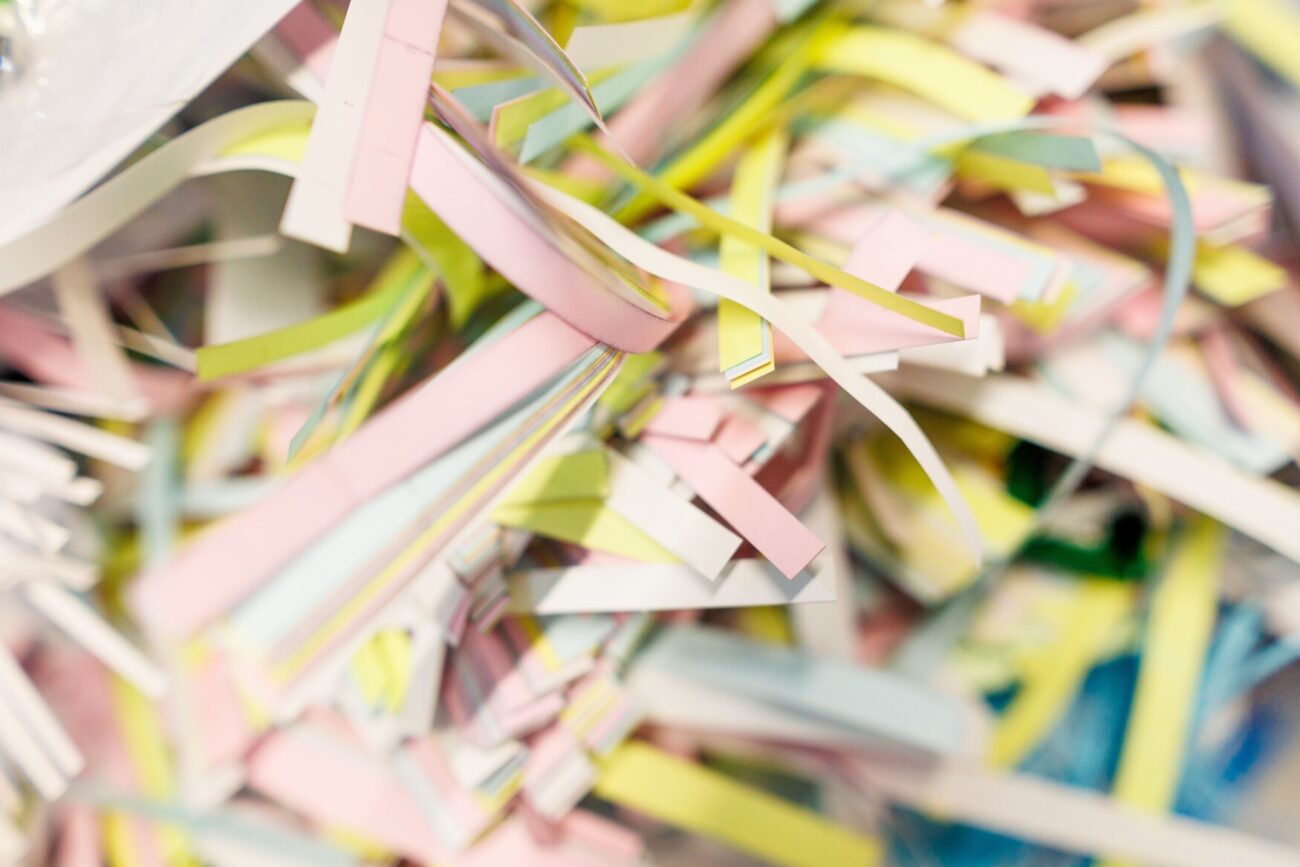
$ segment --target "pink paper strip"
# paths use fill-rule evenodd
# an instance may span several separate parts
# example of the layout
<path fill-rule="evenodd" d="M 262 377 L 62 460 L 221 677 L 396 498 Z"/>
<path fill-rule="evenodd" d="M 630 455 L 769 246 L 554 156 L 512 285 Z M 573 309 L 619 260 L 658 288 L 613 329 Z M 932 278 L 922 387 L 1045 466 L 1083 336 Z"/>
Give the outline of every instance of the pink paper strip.
<path fill-rule="evenodd" d="M 84 360 L 67 338 L 56 332 L 40 318 L 9 306 L 0 305 L 0 358 L 17 368 L 33 380 L 48 385 L 89 392 L 93 390 Z M 175 412 L 184 408 L 193 397 L 195 382 L 193 375 L 182 371 L 131 363 L 130 368 L 137 385 L 155 410 Z"/>
<path fill-rule="evenodd" d="M 667 436 L 703 441 L 710 440 L 723 422 L 723 412 L 717 400 L 704 397 L 671 397 L 665 399 L 661 408 L 644 427 L 644 431 Z"/>
<path fill-rule="evenodd" d="M 330 23 L 308 0 L 304 0 L 292 9 L 275 27 L 275 35 L 322 83 L 326 80 L 338 40 L 338 32 Z"/>
<path fill-rule="evenodd" d="M 448 0 L 392 0 L 364 118 L 360 142 L 349 185 L 345 213 L 351 222 L 391 235 L 398 235 L 408 181 L 434 65 L 436 50 Z"/>
<path fill-rule="evenodd" d="M 302 725 L 270 734 L 247 759 L 248 786 L 323 826 L 336 826 L 356 831 L 419 863 L 446 863 L 448 855 L 431 830 L 414 799 L 386 764 L 350 745 L 333 740 L 326 731 Z"/>
<path fill-rule="evenodd" d="M 746 389 L 744 393 L 745 397 L 762 405 L 767 409 L 792 423 L 799 423 L 826 393 L 823 386 L 816 383 L 798 383 L 754 389 Z"/>
<path fill-rule="evenodd" d="M 60 832 L 56 867 L 101 867 L 101 844 L 98 819 L 95 814 L 89 807 L 77 805 L 69 805 L 62 810 L 62 827 Z"/>
<path fill-rule="evenodd" d="M 239 759 L 257 734 L 244 711 L 244 706 L 225 660 L 216 654 L 204 662 L 195 676 L 193 686 L 196 693 L 197 712 L 195 716 L 200 742 L 200 758 L 203 768 L 208 770 Z"/>
<path fill-rule="evenodd" d="M 978 234 L 986 225 L 996 233 L 1003 231 L 977 218 L 939 208 L 934 219 L 925 219 L 924 224 L 931 236 L 915 266 L 924 273 L 946 280 L 964 289 L 986 295 L 1004 303 L 1012 303 L 1042 261 L 1027 251 L 1011 251 L 995 236 L 984 242 Z M 880 224 L 882 207 L 873 204 L 820 207 L 810 200 L 780 206 L 777 212 L 777 224 L 805 227 L 825 234 L 828 238 L 855 245 Z"/>
<path fill-rule="evenodd" d="M 830 301 L 817 327 L 842 354 L 853 356 L 956 341 L 952 336 L 926 325 L 874 305 L 856 296 L 841 298 L 837 309 L 832 312 Z M 925 305 L 963 320 L 967 340 L 978 336 L 981 301 L 977 294 L 948 299 L 917 298 Z"/>
<path fill-rule="evenodd" d="M 741 416 L 729 414 L 714 437 L 713 442 L 731 460 L 738 465 L 742 465 L 752 457 L 767 441 L 767 434 L 756 424 Z"/>
<path fill-rule="evenodd" d="M 1228 333 L 1224 327 L 1215 327 L 1207 330 L 1202 336 L 1200 346 L 1210 379 L 1219 397 L 1228 413 L 1238 426 L 1246 430 L 1250 430 L 1249 415 L 1242 405 L 1237 388 L 1238 366 Z"/>
<path fill-rule="evenodd" d="M 846 272 L 895 293 L 904 279 L 917 263 L 929 242 L 930 234 L 925 226 L 899 212 L 890 210 L 886 212 L 878 223 L 856 241 L 842 267 Z M 868 302 L 841 288 L 832 287 L 829 292 L 819 329 L 828 334 L 826 326 L 843 316 L 852 314 Z"/>
<path fill-rule="evenodd" d="M 931 232 L 925 225 L 897 211 L 890 210 L 885 213 L 879 222 L 855 242 L 843 266 L 843 270 L 894 293 L 926 251 L 931 239 Z M 852 293 L 836 288 L 833 293 L 853 297 Z"/>
<path fill-rule="evenodd" d="M 575 832 L 561 833 L 558 839 L 545 842 L 539 840 L 532 834 L 523 818 L 519 816 L 509 819 L 491 832 L 475 846 L 447 863 L 453 867 L 524 867 L 631 867 L 639 863 L 638 856 L 626 854 L 628 848 L 625 843 L 617 848 L 598 845 L 592 837 Z M 568 830 L 563 821 L 559 827 L 562 832 Z"/>
<path fill-rule="evenodd" d="M 141 619 L 160 634 L 184 638 L 226 612 L 310 542 L 319 537 L 361 503 L 448 450 L 554 376 L 594 345 L 593 341 L 549 313 L 542 313 L 503 339 L 435 377 L 387 409 L 334 450 L 306 468 L 275 493 L 204 534 L 169 563 L 143 576 L 133 587 L 132 602 Z"/>
<path fill-rule="evenodd" d="M 641 353 L 655 348 L 680 324 L 678 320 L 661 318 L 612 293 L 547 240 L 515 210 L 499 197 L 497 190 L 469 168 L 450 148 L 455 147 L 427 125 L 422 128 L 410 185 L 421 199 L 492 267 L 555 314 L 593 338 L 629 352 Z"/>
<path fill-rule="evenodd" d="M 716 446 L 650 435 L 641 437 L 643 442 L 670 465 L 674 471 L 705 502 L 789 578 L 794 578 L 823 550 L 824 545 L 768 492 L 734 463 Z"/>
<path fill-rule="evenodd" d="M 444 800 L 444 804 L 453 812 L 462 826 L 482 825 L 486 817 L 484 812 L 457 780 L 441 749 L 433 738 L 423 737 L 409 741 L 403 750 L 422 771 L 433 789 Z"/>
<path fill-rule="evenodd" d="M 1067 99 L 1081 98 L 1110 64 L 1106 57 L 1062 36 L 1033 24 L 991 11 L 981 10 L 970 16 L 950 38 L 954 46 L 971 57 L 1003 70 L 1017 79 L 1030 83 Z"/>

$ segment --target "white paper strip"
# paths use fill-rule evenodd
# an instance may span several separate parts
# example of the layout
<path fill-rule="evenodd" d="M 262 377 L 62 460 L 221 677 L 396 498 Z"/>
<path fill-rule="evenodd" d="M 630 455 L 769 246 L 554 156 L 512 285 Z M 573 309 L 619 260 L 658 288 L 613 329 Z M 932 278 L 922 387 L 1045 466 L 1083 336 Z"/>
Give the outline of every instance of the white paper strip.
<path fill-rule="evenodd" d="M 659 248 L 627 229 L 596 208 L 540 183 L 534 183 L 534 189 L 555 206 L 575 220 L 613 250 L 648 271 L 666 279 L 702 290 L 743 305 L 770 322 L 788 337 L 853 398 L 902 439 L 952 511 L 975 560 L 981 563 L 983 554 L 981 538 L 973 516 L 937 452 L 908 412 L 872 381 L 860 375 L 810 324 L 793 315 L 774 296 L 759 292 L 742 281 Z"/>
<path fill-rule="evenodd" d="M 611 450 L 607 452 L 611 491 L 606 504 L 655 541 L 707 578 L 717 578 L 741 544 L 741 538 L 699 509 L 658 483 L 634 462 Z"/>
<path fill-rule="evenodd" d="M 1105 857 L 1113 856 L 1152 867 L 1223 867 L 1228 864 L 1255 867 L 1292 867 L 1300 862 L 1300 851 L 1228 828 L 1173 815 L 1154 815 L 1122 807 L 1103 794 L 1024 775 L 995 773 L 959 760 L 941 760 L 927 765 L 883 756 L 835 765 L 863 788 L 919 810 L 939 812 L 947 819 L 986 828 L 1070 852 Z"/>
<path fill-rule="evenodd" d="M 101 397 L 120 402 L 138 400 L 141 396 L 127 357 L 118 344 L 109 312 L 100 295 L 94 274 L 84 259 L 76 259 L 54 272 L 51 280 L 62 318 L 66 322 L 91 384 Z"/>
<path fill-rule="evenodd" d="M 75 777 L 84 766 L 84 761 L 78 749 L 47 705 L 40 697 L 11 654 L 0 644 L 0 694 L 12 707 L 16 715 L 36 733 L 45 748 L 62 773 L 68 777 Z"/>
<path fill-rule="evenodd" d="M 291 190 L 280 228 L 283 234 L 339 252 L 346 252 L 350 243 L 352 227 L 345 217 L 345 202 L 354 159 L 359 143 L 365 108 L 388 14 L 389 0 L 354 0 L 349 4 L 326 84 L 324 98 L 318 107 L 299 172 Z"/>
<path fill-rule="evenodd" d="M 1295 561 L 1300 563 L 1300 494 L 1277 482 L 1245 473 L 1212 454 L 1196 448 L 1148 424 L 1122 419 L 1095 459 L 1098 466 L 1141 484 L 1147 485 L 1259 540 Z M 1088 451 L 1105 422 L 1102 416 L 1085 410 L 1041 383 L 1004 374 L 976 380 L 958 375 L 931 370 L 918 372 L 900 371 L 881 380 L 896 394 L 921 403 L 961 414 L 981 423 L 1075 457 Z"/>
<path fill-rule="evenodd" d="M 513 611 L 550 614 L 593 612 L 652 611 L 700 608 L 720 608 L 834 601 L 834 588 L 821 575 L 819 559 L 797 579 L 788 579 L 764 560 L 738 560 L 727 567 L 716 581 L 709 581 L 689 566 L 668 564 L 601 566 L 578 566 L 566 568 L 523 570 L 507 576 Z"/>
<path fill-rule="evenodd" d="M 61 446 L 71 451 L 106 461 L 130 470 L 140 470 L 149 462 L 150 452 L 148 446 L 128 438 L 115 435 L 83 423 L 30 409 L 10 400 L 0 398 L 0 427 Z"/>
<path fill-rule="evenodd" d="M 30 603 L 53 623 L 146 695 L 153 698 L 160 697 L 166 690 L 166 678 L 162 671 L 117 633 L 89 607 L 66 590 L 51 584 L 30 582 L 25 585 L 26 597 Z"/>

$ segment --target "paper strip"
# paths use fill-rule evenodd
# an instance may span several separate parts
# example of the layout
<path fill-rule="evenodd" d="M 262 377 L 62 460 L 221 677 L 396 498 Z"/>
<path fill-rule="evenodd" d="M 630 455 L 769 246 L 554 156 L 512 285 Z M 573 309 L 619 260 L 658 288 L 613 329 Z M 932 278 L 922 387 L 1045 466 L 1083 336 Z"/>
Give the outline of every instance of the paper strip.
<path fill-rule="evenodd" d="M 1136 689 L 1111 796 L 1119 803 L 1143 812 L 1163 813 L 1171 809 L 1181 779 L 1192 732 L 1191 725 L 1217 611 L 1219 577 L 1224 564 L 1227 539 L 1223 528 L 1210 520 L 1197 517 L 1184 532 L 1172 552 L 1166 570 L 1152 594 L 1151 607 Z M 1110 867 L 1121 867 L 1117 862 L 1104 862 Z"/>
<path fill-rule="evenodd" d="M 1004 71 L 1022 81 L 1034 83 L 1063 98 L 1073 100 L 1081 98 L 1109 65 L 1107 58 L 1049 30 L 995 12 L 979 10 L 965 20 L 950 39 L 955 47 L 972 57 Z"/>
<path fill-rule="evenodd" d="M 774 192 L 780 180 L 789 138 L 779 128 L 764 135 L 742 156 L 735 170 L 730 198 L 731 212 L 736 220 L 766 234 L 771 232 Z M 773 369 L 771 325 L 746 308 L 724 299 L 719 301 L 717 314 L 719 370 L 728 375 L 733 387 L 752 382 Z M 720 266 L 723 271 L 754 286 L 757 291 L 770 292 L 770 271 L 766 252 L 733 236 L 724 236 L 720 243 Z"/>
<path fill-rule="evenodd" d="M 391 0 L 359 0 L 349 5 L 326 83 L 324 98 L 316 112 L 301 165 L 290 193 L 280 227 L 283 234 L 339 252 L 346 252 L 350 243 L 352 228 L 344 213 L 349 182 L 363 127 L 365 106 L 376 67 Z"/>
<path fill-rule="evenodd" d="M 1300 562 L 1300 540 L 1293 529 L 1300 524 L 1300 496 L 1279 482 L 1245 473 L 1213 455 L 1193 447 L 1149 424 L 1123 419 L 1097 453 L 1095 465 L 1138 483 L 1150 486 L 1274 548 L 1295 562 Z M 885 382 L 895 393 L 920 403 L 960 413 L 978 422 L 1076 457 L 1085 454 L 1105 424 L 1105 418 L 1082 408 L 1043 385 L 1012 376 L 992 376 L 975 382 L 967 377 L 929 370 L 916 375 L 901 372 L 885 375 Z"/>
<path fill-rule="evenodd" d="M 672 467 L 674 471 L 697 495 L 714 509 L 779 569 L 788 578 L 794 579 L 823 550 L 824 545 L 770 494 L 734 463 L 714 444 L 704 444 L 652 435 L 643 435 L 642 442 Z"/>
<path fill-rule="evenodd" d="M 392 235 L 399 234 L 408 180 L 425 107 L 447 0 L 389 0 L 387 19 L 361 127 L 360 139 L 347 192 L 345 215 L 350 222 Z"/>
<path fill-rule="evenodd" d="M 593 346 L 593 342 L 549 313 L 542 313 L 506 338 L 473 354 L 386 409 L 346 441 L 296 475 L 291 482 L 251 508 L 236 515 L 181 551 L 166 569 L 148 573 L 133 585 L 133 600 L 142 619 L 156 629 L 175 636 L 188 635 L 235 604 L 301 548 L 321 534 L 355 506 L 463 440 L 507 407 L 536 389 Z M 426 421 L 433 416 L 445 422 L 430 429 Z M 461 412 L 448 417 L 447 406 L 461 406 Z M 531 359 L 529 364 L 516 366 L 520 358 Z"/>
<path fill-rule="evenodd" d="M 979 531 L 954 482 L 932 446 L 908 413 L 873 382 L 861 376 L 807 323 L 787 314 L 777 299 L 753 291 L 744 283 L 663 250 L 627 230 L 596 209 L 556 191 L 538 187 L 540 192 L 617 252 L 649 271 L 674 282 L 695 287 L 744 304 L 761 315 L 789 337 L 844 390 L 900 437 L 934 484 L 952 511 L 976 560 L 982 557 Z"/>
<path fill-rule="evenodd" d="M 829 864 L 879 865 L 883 854 L 879 843 L 769 794 L 748 787 L 698 765 L 669 755 L 638 741 L 621 747 L 601 765 L 600 776 L 594 791 L 597 796 L 685 830 L 711 837 L 770 863 L 795 867 L 824 867 Z"/>
<path fill-rule="evenodd" d="M 860 26 L 851 29 L 825 47 L 817 59 L 818 65 L 826 70 L 870 76 L 918 94 L 959 116 L 976 122 L 1014 119 L 1027 115 L 1035 100 L 1000 76 L 940 45 L 908 32 L 873 26 Z"/>

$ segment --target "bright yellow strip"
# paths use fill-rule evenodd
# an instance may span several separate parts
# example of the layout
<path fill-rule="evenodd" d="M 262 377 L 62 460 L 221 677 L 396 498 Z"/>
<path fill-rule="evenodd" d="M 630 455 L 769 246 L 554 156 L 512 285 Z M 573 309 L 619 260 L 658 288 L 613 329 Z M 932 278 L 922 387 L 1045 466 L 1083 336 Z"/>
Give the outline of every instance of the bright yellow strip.
<path fill-rule="evenodd" d="M 493 111 L 492 123 L 495 145 L 504 148 L 523 139 L 532 123 L 567 104 L 570 97 L 560 88 L 548 88 L 499 104 Z"/>
<path fill-rule="evenodd" d="M 366 369 L 351 399 L 348 403 L 343 418 L 339 421 L 336 429 L 327 437 L 320 438 L 325 442 L 338 442 L 344 439 L 359 427 L 368 417 L 380 398 L 383 388 L 396 369 L 399 362 L 405 360 L 400 356 L 397 345 L 389 344 L 381 348 L 378 355 Z"/>
<path fill-rule="evenodd" d="M 611 23 L 660 17 L 687 10 L 694 0 L 636 0 L 632 3 L 627 0 L 571 0 L 574 6 L 582 10 L 597 15 L 602 21 Z"/>
<path fill-rule="evenodd" d="M 515 619 L 521 629 L 528 637 L 531 643 L 531 648 L 537 655 L 544 668 L 551 672 L 557 671 L 562 667 L 562 663 L 554 648 L 547 638 L 534 617 L 526 615 L 521 615 Z"/>
<path fill-rule="evenodd" d="M 378 635 L 372 637 L 353 654 L 350 666 L 352 674 L 360 688 L 367 706 L 373 708 L 378 706 L 387 689 L 387 677 L 384 663 L 378 645 Z"/>
<path fill-rule="evenodd" d="M 1009 311 L 1019 320 L 1040 334 L 1048 334 L 1055 330 L 1061 323 L 1072 306 L 1078 294 L 1078 287 L 1074 282 L 1068 282 L 1052 301 L 1029 301 L 1019 298 L 1010 306 Z"/>
<path fill-rule="evenodd" d="M 417 288 L 399 300 L 397 308 L 374 338 L 372 345 L 375 356 L 365 369 L 340 422 L 331 436 L 322 439 L 326 442 L 337 442 L 348 436 L 368 418 L 374 409 L 386 384 L 409 365 L 411 358 L 398 338 L 422 309 L 433 286 L 433 280 L 422 280 Z"/>
<path fill-rule="evenodd" d="M 395 856 L 383 844 L 368 838 L 363 834 L 342 827 L 334 826 L 323 829 L 323 836 L 326 841 L 361 858 L 371 862 L 381 862 L 392 861 Z"/>
<path fill-rule="evenodd" d="M 103 815 L 101 830 L 103 851 L 109 867 L 138 867 L 146 862 L 140 854 L 135 837 L 135 819 L 130 814 L 122 812 L 108 812 Z"/>
<path fill-rule="evenodd" d="M 386 696 L 387 706 L 390 711 L 396 711 L 404 704 L 409 689 L 412 667 L 411 639 L 406 631 L 399 629 L 387 629 L 377 635 L 379 649 L 382 654 L 389 675 Z"/>
<path fill-rule="evenodd" d="M 223 426 L 229 418 L 240 395 L 239 391 L 227 389 L 213 391 L 198 407 L 184 431 L 181 449 L 181 455 L 184 466 L 190 467 L 216 442 L 220 441 Z"/>
<path fill-rule="evenodd" d="M 778 605 L 741 608 L 737 613 L 737 624 L 741 632 L 763 642 L 787 646 L 794 644 L 794 638 L 786 607 Z"/>
<path fill-rule="evenodd" d="M 266 333 L 228 343 L 200 347 L 197 351 L 198 379 L 207 381 L 254 370 L 276 361 L 318 348 L 360 330 L 378 320 L 409 292 L 429 291 L 435 276 L 411 250 L 402 247 L 392 256 L 376 278 L 371 291 L 360 299 L 315 318 Z"/>
<path fill-rule="evenodd" d="M 805 270 L 822 282 L 851 291 L 876 305 L 959 338 L 965 338 L 963 322 L 958 318 L 947 315 L 860 279 L 811 256 L 772 236 L 718 213 L 659 179 L 649 175 L 608 152 L 587 138 L 577 137 L 570 141 L 574 148 L 588 153 L 629 182 L 650 193 L 672 209 L 691 215 L 702 225 L 720 235 L 732 236 L 765 250 L 772 257 Z"/>
<path fill-rule="evenodd" d="M 558 170 L 543 168 L 531 165 L 520 166 L 520 171 L 528 177 L 560 190 L 591 205 L 600 205 L 607 193 L 604 183 L 587 178 L 573 176 Z"/>
<path fill-rule="evenodd" d="M 1083 183 L 1153 196 L 1165 194 L 1164 182 L 1158 170 L 1143 158 L 1134 154 L 1105 158 L 1100 172 L 1071 172 L 1069 176 Z M 1204 181 L 1193 172 L 1180 168 L 1179 175 L 1189 193 L 1195 193 Z"/>
<path fill-rule="evenodd" d="M 164 801 L 173 794 L 173 775 L 170 756 L 167 751 L 167 740 L 158 716 L 159 709 L 130 683 L 114 675 L 110 680 L 116 714 L 125 742 L 125 748 L 138 781 L 141 795 Z M 167 863 L 173 867 L 188 867 L 198 862 L 188 847 L 185 835 L 175 826 L 163 824 L 155 825 L 160 850 Z"/>
<path fill-rule="evenodd" d="M 957 173 L 964 179 L 980 181 L 998 190 L 1010 192 L 1025 191 L 1051 196 L 1056 192 L 1050 175 L 1044 167 L 974 150 L 967 149 L 961 153 L 956 162 Z"/>
<path fill-rule="evenodd" d="M 1027 663 L 1019 691 L 1000 719 L 992 740 L 990 762 L 997 767 L 1013 767 L 1033 751 L 1051 731 L 1076 695 L 1083 681 L 1133 602 L 1133 584 L 1101 579 L 1090 579 L 1079 585 L 1063 631 L 1049 646 L 1037 651 Z"/>
<path fill-rule="evenodd" d="M 1171 807 L 1181 775 L 1189 736 L 1189 728 L 1215 618 L 1218 595 L 1218 581 L 1226 550 L 1226 535 L 1222 526 L 1207 518 L 1197 516 L 1175 546 L 1165 572 L 1151 596 L 1149 618 L 1134 699 L 1112 796 L 1116 801 L 1142 812 L 1163 813 Z M 1119 867 L 1119 862 L 1107 862 L 1106 867 Z"/>
<path fill-rule="evenodd" d="M 464 67 L 439 70 L 434 72 L 433 81 L 448 91 L 490 83 L 522 78 L 531 74 L 529 70 L 517 67 L 502 66 L 494 62 L 468 61 Z"/>
<path fill-rule="evenodd" d="M 730 198 L 732 216 L 738 221 L 770 234 L 776 187 L 780 180 L 788 139 L 784 131 L 778 128 L 764 135 L 741 159 L 736 170 Z M 755 379 L 775 369 L 771 348 L 770 325 L 749 309 L 723 298 L 718 305 L 719 368 L 724 372 L 766 352 L 768 357 L 765 363 L 746 373 L 746 380 Z M 767 254 L 760 248 L 730 236 L 723 236 L 720 247 L 720 268 L 764 292 L 770 292 L 770 272 Z"/>
<path fill-rule="evenodd" d="M 502 526 L 531 531 L 536 534 L 644 562 L 659 563 L 679 563 L 679 559 L 645 534 L 632 523 L 597 500 L 572 501 L 503 505 L 496 506 L 491 515 L 493 521 Z"/>
<path fill-rule="evenodd" d="M 1224 306 L 1235 307 L 1284 288 L 1288 281 L 1286 270 L 1263 257 L 1239 245 L 1215 246 L 1202 242 L 1197 245 L 1192 275 L 1194 285 L 1203 293 Z"/>
<path fill-rule="evenodd" d="M 735 781 L 719 773 L 661 751 L 641 742 L 630 742 L 616 749 L 600 766 L 602 771 L 593 791 L 598 797 L 647 815 L 666 824 L 719 841 L 772 864 L 788 867 L 868 867 L 882 863 L 882 848 L 877 840 L 836 824 L 815 813 Z"/>
<path fill-rule="evenodd" d="M 527 475 L 512 485 L 499 505 L 514 506 L 545 502 L 585 499 L 604 500 L 609 494 L 608 460 L 603 450 L 597 448 L 545 458 L 537 462 Z"/>
<path fill-rule="evenodd" d="M 758 130 L 773 120 L 774 113 L 783 105 L 810 67 L 812 54 L 823 41 L 819 39 L 812 39 L 791 53 L 773 73 L 765 80 L 736 108 L 697 142 L 670 163 L 659 176 L 664 185 L 678 190 L 687 188 L 706 177 L 731 153 Z M 658 195 L 642 186 L 641 192 L 614 215 L 622 222 L 632 222 L 649 211 Z"/>
<path fill-rule="evenodd" d="M 663 364 L 664 359 L 661 353 L 653 351 L 645 353 L 628 355 L 622 367 L 612 382 L 598 400 L 598 405 L 616 414 L 620 414 L 628 410 L 645 397 L 648 390 L 653 387 L 652 376 Z"/>
<path fill-rule="evenodd" d="M 664 403 L 663 397 L 656 393 L 650 394 L 617 422 L 619 429 L 623 434 L 625 438 L 629 440 L 639 438 L 647 424 L 658 414 Z M 647 382 L 647 389 L 653 391 L 654 385 Z"/>
<path fill-rule="evenodd" d="M 942 45 L 904 31 L 872 26 L 858 26 L 844 33 L 824 48 L 817 57 L 817 66 L 825 70 L 867 76 L 910 91 L 967 120 L 978 122 L 1019 119 L 1034 107 L 1035 99 L 998 74 Z"/>
<path fill-rule="evenodd" d="M 434 214 L 432 210 L 412 192 L 408 192 L 402 218 L 402 239 L 422 257 L 430 268 L 438 272 L 445 287 L 452 326 L 459 330 L 481 304 L 499 290 L 487 279 L 485 266 L 476 253 Z"/>
<path fill-rule="evenodd" d="M 1226 32 L 1269 67 L 1296 87 L 1300 87 L 1300 14 L 1293 5 L 1283 0 L 1229 0 L 1224 25 Z"/>
<path fill-rule="evenodd" d="M 312 120 L 304 120 L 300 122 L 284 125 L 252 135 L 229 146 L 221 152 L 221 157 L 250 156 L 268 156 L 297 164 L 302 161 Z"/>

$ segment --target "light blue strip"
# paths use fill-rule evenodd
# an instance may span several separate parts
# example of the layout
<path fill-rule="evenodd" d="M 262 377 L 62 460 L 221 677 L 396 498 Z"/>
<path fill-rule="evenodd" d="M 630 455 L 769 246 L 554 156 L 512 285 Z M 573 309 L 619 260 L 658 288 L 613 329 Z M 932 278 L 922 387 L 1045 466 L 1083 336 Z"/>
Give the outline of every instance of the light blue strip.
<path fill-rule="evenodd" d="M 906 677 L 777 645 L 753 641 L 733 633 L 705 627 L 668 627 L 637 657 L 635 665 L 643 665 L 687 679 L 921 749 L 941 753 L 955 753 L 962 745 L 963 711 L 955 700 Z"/>
<path fill-rule="evenodd" d="M 226 838 L 292 860 L 288 863 L 318 867 L 354 867 L 359 859 L 341 850 L 312 838 L 279 829 L 250 818 L 219 810 L 194 811 L 176 803 L 149 800 L 115 793 L 91 784 L 75 783 L 68 796 L 71 800 L 107 810 L 124 812 L 155 819 L 177 826 L 195 837 Z"/>

